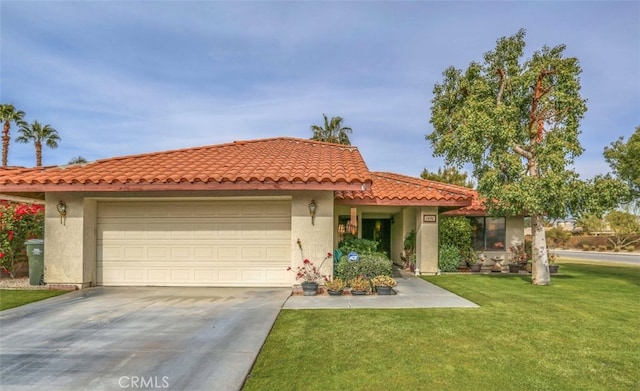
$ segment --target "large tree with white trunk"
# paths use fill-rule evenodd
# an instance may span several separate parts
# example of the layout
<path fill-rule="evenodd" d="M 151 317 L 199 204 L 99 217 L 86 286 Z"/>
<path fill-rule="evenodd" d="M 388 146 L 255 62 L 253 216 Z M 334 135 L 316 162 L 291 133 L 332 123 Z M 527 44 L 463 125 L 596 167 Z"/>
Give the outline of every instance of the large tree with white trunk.
<path fill-rule="evenodd" d="M 571 168 L 575 158 L 583 152 L 578 137 L 580 133 L 579 124 L 587 109 L 585 100 L 580 95 L 580 80 L 581 68 L 577 58 L 564 56 L 565 46 L 543 47 L 525 59 L 525 30 L 520 30 L 515 35 L 499 38 L 494 49 L 484 54 L 482 62 L 473 62 L 463 71 L 452 66 L 443 71 L 443 81 L 435 85 L 431 111 L 433 131 L 425 137 L 433 147 L 434 155 L 444 157 L 446 163 L 460 167 L 469 164 L 478 183 L 478 190 L 491 214 L 505 216 L 527 214 L 532 217 L 533 248 L 532 283 L 538 285 L 548 285 L 550 281 L 546 243 L 543 222 L 544 218 L 561 218 L 573 213 L 572 208 L 598 204 L 593 186 L 601 181 L 582 182 Z"/>

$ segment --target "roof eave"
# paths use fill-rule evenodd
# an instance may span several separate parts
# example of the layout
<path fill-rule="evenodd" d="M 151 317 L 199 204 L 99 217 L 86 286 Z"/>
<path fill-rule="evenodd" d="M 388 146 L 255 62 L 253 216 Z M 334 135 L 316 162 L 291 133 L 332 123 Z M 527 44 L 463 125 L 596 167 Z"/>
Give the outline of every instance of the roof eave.
<path fill-rule="evenodd" d="M 186 191 L 257 190 L 316 190 L 339 191 L 361 191 L 365 188 L 370 187 L 370 183 L 362 182 L 269 182 L 252 181 L 254 182 L 188 182 L 166 183 L 93 183 L 83 184 L 79 183 L 43 184 L 2 184 L 2 192 L 7 194 L 18 193 L 65 192 L 136 192 L 159 191 Z"/>
<path fill-rule="evenodd" d="M 464 207 L 472 205 L 470 200 L 436 200 L 414 199 L 374 199 L 370 198 L 360 199 L 344 199 L 340 198 L 335 200 L 335 204 L 340 205 L 356 205 L 395 206 L 443 206 Z"/>

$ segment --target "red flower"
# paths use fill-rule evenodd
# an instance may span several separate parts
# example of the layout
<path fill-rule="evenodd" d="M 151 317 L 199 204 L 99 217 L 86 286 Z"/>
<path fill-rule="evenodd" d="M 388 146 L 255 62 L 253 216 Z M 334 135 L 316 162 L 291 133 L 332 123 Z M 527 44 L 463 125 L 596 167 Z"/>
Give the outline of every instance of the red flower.
<path fill-rule="evenodd" d="M 312 263 L 311 262 L 309 259 L 308 259 L 304 259 L 303 264 L 307 265 Z"/>

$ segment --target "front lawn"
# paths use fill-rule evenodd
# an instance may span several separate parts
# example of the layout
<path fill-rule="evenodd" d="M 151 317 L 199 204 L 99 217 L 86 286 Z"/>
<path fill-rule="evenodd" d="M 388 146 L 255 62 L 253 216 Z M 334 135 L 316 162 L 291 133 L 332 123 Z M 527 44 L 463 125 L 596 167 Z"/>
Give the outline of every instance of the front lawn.
<path fill-rule="evenodd" d="M 4 289 L 0 291 L 0 311 L 7 309 L 16 307 L 62 294 L 68 291 L 56 290 L 10 290 Z"/>
<path fill-rule="evenodd" d="M 478 309 L 329 310 L 283 310 L 265 344 L 243 390 L 370 390 L 374 389 L 419 390 L 635 390 L 640 382 L 640 268 L 632 266 L 614 266 L 561 263 L 561 275 L 552 277 L 552 285 L 544 287 L 531 286 L 528 275 L 447 275 L 424 278 L 481 305 Z"/>

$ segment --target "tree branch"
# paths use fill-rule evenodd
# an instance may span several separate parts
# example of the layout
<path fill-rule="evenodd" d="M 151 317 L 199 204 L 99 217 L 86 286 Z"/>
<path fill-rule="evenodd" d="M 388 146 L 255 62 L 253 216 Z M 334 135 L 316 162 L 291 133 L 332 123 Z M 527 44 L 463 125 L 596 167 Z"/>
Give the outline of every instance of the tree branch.
<path fill-rule="evenodd" d="M 497 73 L 500 77 L 500 85 L 499 90 L 496 101 L 496 105 L 499 106 L 501 103 L 502 97 L 504 92 L 504 88 L 506 83 L 505 72 L 501 69 L 497 69 L 496 71 Z"/>
<path fill-rule="evenodd" d="M 532 159 L 534 157 L 533 153 L 527 150 L 523 147 L 519 145 L 514 145 L 513 148 L 514 152 L 515 152 L 519 155 L 528 159 Z"/>

